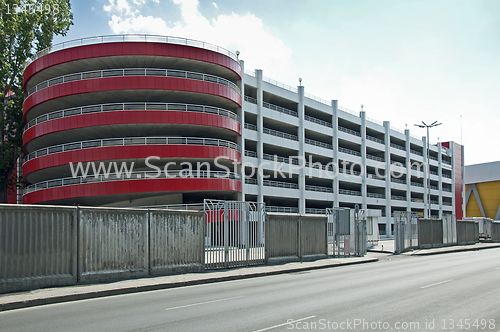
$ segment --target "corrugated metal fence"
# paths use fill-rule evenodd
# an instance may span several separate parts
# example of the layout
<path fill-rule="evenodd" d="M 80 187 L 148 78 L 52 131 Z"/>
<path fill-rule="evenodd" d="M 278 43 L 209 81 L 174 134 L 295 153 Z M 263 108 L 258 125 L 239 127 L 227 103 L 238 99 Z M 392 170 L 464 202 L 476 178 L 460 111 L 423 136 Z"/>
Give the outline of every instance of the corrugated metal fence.
<path fill-rule="evenodd" d="M 265 259 L 267 264 L 309 260 L 328 257 L 327 217 L 318 215 L 312 216 L 308 216 L 293 214 L 266 213 L 265 232 L 266 245 L 265 250 Z"/>

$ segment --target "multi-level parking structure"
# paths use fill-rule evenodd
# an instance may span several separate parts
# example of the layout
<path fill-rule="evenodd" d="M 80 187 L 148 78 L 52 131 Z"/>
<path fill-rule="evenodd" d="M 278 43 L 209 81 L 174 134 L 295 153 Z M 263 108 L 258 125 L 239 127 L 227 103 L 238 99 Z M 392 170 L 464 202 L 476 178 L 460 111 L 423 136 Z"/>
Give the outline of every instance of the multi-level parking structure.
<path fill-rule="evenodd" d="M 336 100 L 327 101 L 306 93 L 304 86 L 292 87 L 264 77 L 262 70 L 244 71 L 244 62 L 228 51 L 205 43 L 170 37 L 128 35 L 91 38 L 59 44 L 37 55 L 27 67 L 24 74 L 27 97 L 24 106 L 26 125 L 24 136 L 25 159 L 22 173 L 27 183 L 23 202 L 127 206 L 196 203 L 206 198 L 239 199 L 265 202 L 267 210 L 277 212 L 324 213 L 327 208 L 361 206 L 369 216 L 377 217 L 381 233 L 391 234 L 392 215 L 400 210 L 428 216 L 429 203 L 432 218 L 462 212 L 461 191 L 462 147 L 453 142 L 431 144 L 428 152 L 426 139 L 392 127 L 389 121 L 382 122 L 368 118 L 365 112 L 355 112 L 339 106 Z M 209 161 L 213 172 L 221 171 L 212 164 L 217 156 L 224 156 L 230 162 L 244 162 L 245 174 L 250 174 L 251 165 L 261 165 L 265 179 L 256 175 L 241 182 L 233 173 L 224 179 L 214 178 L 218 173 L 201 173 L 200 179 L 162 178 L 144 179 L 151 170 L 144 165 L 146 156 L 161 156 L 166 161 Z M 131 178 L 72 177 L 68 164 L 78 162 L 119 161 L 136 162 Z M 277 163 L 284 163 L 281 168 L 288 174 L 290 156 L 301 156 L 308 162 L 303 169 L 296 169 L 298 161 L 292 161 L 291 177 L 274 176 Z M 340 166 L 340 174 L 331 179 L 324 171 L 329 162 Z M 415 163 L 429 164 L 429 168 L 422 173 L 410 166 Z M 396 177 L 390 175 L 391 167 L 403 175 Z M 172 177 L 179 173 L 179 169 L 172 169 Z"/>
<path fill-rule="evenodd" d="M 426 138 L 412 135 L 409 129 L 403 130 L 392 127 L 389 121 L 383 122 L 368 118 L 365 111 L 357 112 L 339 106 L 337 100 L 328 101 L 306 93 L 303 85 L 292 87 L 263 76 L 262 70 L 246 71 L 243 77 L 244 97 L 243 105 L 244 121 L 243 137 L 244 163 L 263 164 L 263 173 L 271 177 L 263 179 L 258 176 L 246 180 L 243 189 L 244 199 L 250 201 L 264 201 L 269 212 L 324 213 L 327 208 L 338 207 L 354 208 L 356 204 L 367 212 L 367 216 L 377 218 L 380 234 L 392 235 L 394 212 L 404 211 L 427 217 L 430 203 L 430 217 L 441 217 L 445 214 L 462 215 L 462 147 L 454 142 L 430 143 L 428 152 Z M 306 162 L 305 167 L 297 169 L 298 160 L 290 161 L 289 156 L 302 156 Z M 276 162 L 285 164 L 283 168 L 286 178 L 275 172 Z M 326 174 L 325 169 L 334 165 L 339 166 L 339 171 Z M 246 167 L 246 173 L 251 174 L 250 170 Z M 425 166 L 418 170 L 417 165 Z"/>
<path fill-rule="evenodd" d="M 204 198 L 241 199 L 242 182 L 231 173 L 222 172 L 214 163 L 216 157 L 225 158 L 219 164 L 241 162 L 241 137 L 242 133 L 241 110 L 241 68 L 236 55 L 222 48 L 206 43 L 180 38 L 138 35 L 123 35 L 86 38 L 58 44 L 37 54 L 26 67 L 24 73 L 24 87 L 26 95 L 23 109 L 26 125 L 23 136 L 23 145 L 26 155 L 23 162 L 23 177 L 27 183 L 23 197 L 23 203 L 133 206 L 198 202 Z M 201 172 L 183 173 L 182 161 L 193 164 L 206 163 Z M 111 165 L 109 176 L 93 173 L 92 161 L 98 170 L 100 161 L 106 169 Z M 113 165 L 116 161 L 119 170 L 124 165 L 133 172 L 117 175 Z M 73 172 L 80 161 L 84 170 L 90 164 L 88 175 Z M 154 157 L 149 162 L 162 170 L 160 174 L 146 164 L 147 157 Z M 175 162 L 163 173 L 164 165 Z"/>

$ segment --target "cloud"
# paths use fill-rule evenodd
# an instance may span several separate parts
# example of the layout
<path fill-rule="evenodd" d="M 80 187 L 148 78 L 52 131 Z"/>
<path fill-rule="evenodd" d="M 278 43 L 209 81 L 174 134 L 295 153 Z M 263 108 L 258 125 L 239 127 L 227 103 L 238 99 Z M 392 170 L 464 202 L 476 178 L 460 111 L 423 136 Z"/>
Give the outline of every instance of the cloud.
<path fill-rule="evenodd" d="M 114 34 L 136 33 L 155 34 L 188 38 L 210 43 L 223 47 L 233 52 L 240 51 L 240 58 L 245 60 L 245 67 L 250 69 L 259 68 L 264 69 L 267 75 L 280 77 L 281 73 L 288 73 L 292 51 L 282 40 L 274 36 L 266 29 L 262 20 L 252 14 L 239 15 L 233 12 L 229 15 L 219 15 L 210 20 L 200 13 L 198 0 L 171 0 L 175 5 L 179 6 L 181 16 L 178 18 L 154 16 L 142 16 L 141 11 L 146 4 L 148 0 L 109 0 L 108 4 L 103 7 L 110 17 L 108 24 Z M 212 4 L 218 9 L 217 3 Z"/>

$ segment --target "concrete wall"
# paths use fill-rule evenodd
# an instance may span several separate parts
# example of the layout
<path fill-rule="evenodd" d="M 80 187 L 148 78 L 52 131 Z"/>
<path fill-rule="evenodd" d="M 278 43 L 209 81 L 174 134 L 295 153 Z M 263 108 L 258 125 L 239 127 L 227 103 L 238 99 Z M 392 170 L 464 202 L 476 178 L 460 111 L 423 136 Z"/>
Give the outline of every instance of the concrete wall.
<path fill-rule="evenodd" d="M 77 282 L 77 222 L 76 209 L 53 206 L 33 206 L 0 204 L 0 293 L 44 287 L 53 286 L 69 285 Z"/>
<path fill-rule="evenodd" d="M 328 254 L 327 243 L 327 216 L 318 216 L 290 214 L 266 213 L 265 232 L 265 260 L 266 264 L 272 264 L 296 261 L 310 260 L 322 258 L 326 258 Z"/>
<path fill-rule="evenodd" d="M 424 248 L 443 247 L 443 221 L 440 219 L 430 219 L 418 218 L 418 248 Z"/>
<path fill-rule="evenodd" d="M 20 205 L 0 205 L 0 293 L 35 289 L 35 288 L 91 282 L 106 282 L 123 279 L 202 270 L 204 266 L 204 216 L 202 212 L 109 208 L 85 208 L 50 206 Z"/>

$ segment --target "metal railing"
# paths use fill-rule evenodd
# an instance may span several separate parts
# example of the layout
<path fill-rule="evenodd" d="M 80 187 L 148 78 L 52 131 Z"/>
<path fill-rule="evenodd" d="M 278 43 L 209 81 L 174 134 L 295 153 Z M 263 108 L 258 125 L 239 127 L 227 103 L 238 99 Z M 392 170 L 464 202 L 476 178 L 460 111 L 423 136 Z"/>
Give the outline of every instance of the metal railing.
<path fill-rule="evenodd" d="M 296 93 L 298 92 L 297 88 L 294 88 L 290 86 L 277 81 L 264 76 L 263 77 L 263 81 L 279 87 L 290 91 Z"/>
<path fill-rule="evenodd" d="M 361 156 L 361 153 L 360 152 L 345 148 L 341 147 L 338 147 L 338 151 L 341 152 L 356 156 Z"/>
<path fill-rule="evenodd" d="M 445 173 L 444 174 L 443 172 L 442 177 L 450 179 L 452 178 L 451 175 L 449 175 Z"/>
<path fill-rule="evenodd" d="M 240 95 L 240 88 L 232 82 L 226 79 L 212 75 L 181 70 L 171 69 L 147 68 L 124 68 L 122 69 L 114 69 L 100 70 L 85 72 L 70 74 L 50 79 L 42 82 L 29 89 L 26 95 L 26 99 L 32 94 L 45 88 L 56 85 L 69 82 L 99 78 L 116 77 L 139 76 L 170 77 L 190 79 L 220 84 L 230 87 Z"/>
<path fill-rule="evenodd" d="M 344 189 L 339 189 L 339 194 L 349 195 L 354 196 L 362 196 L 362 195 L 361 191 L 348 190 Z"/>
<path fill-rule="evenodd" d="M 406 151 L 405 147 L 399 145 L 394 143 L 390 143 L 390 146 L 397 149 L 404 151 Z"/>
<path fill-rule="evenodd" d="M 429 154 L 429 159 L 436 161 L 438 161 L 438 158 L 434 156 L 430 155 Z"/>
<path fill-rule="evenodd" d="M 413 186 L 419 187 L 423 187 L 425 186 L 421 183 L 411 181 L 410 184 Z"/>
<path fill-rule="evenodd" d="M 392 200 L 407 201 L 407 200 L 406 196 L 391 195 L 391 198 Z"/>
<path fill-rule="evenodd" d="M 263 128 L 263 133 L 291 140 L 298 141 L 298 136 L 296 135 L 291 134 L 275 130 L 267 128 Z"/>
<path fill-rule="evenodd" d="M 404 134 L 405 134 L 404 130 L 400 129 L 396 127 L 390 126 L 390 129 L 397 132 Z"/>
<path fill-rule="evenodd" d="M 305 190 L 307 191 L 311 191 L 327 193 L 333 193 L 333 189 L 330 187 L 317 186 L 311 185 L 305 185 Z"/>
<path fill-rule="evenodd" d="M 452 206 L 452 202 L 448 202 L 444 201 L 443 200 L 442 205 L 447 206 Z"/>
<path fill-rule="evenodd" d="M 428 172 L 432 175 L 438 176 L 438 172 L 434 171 L 429 170 L 431 171 Z"/>
<path fill-rule="evenodd" d="M 24 157 L 24 162 L 47 155 L 64 152 L 92 148 L 97 148 L 117 146 L 151 145 L 193 145 L 216 146 L 230 148 L 241 152 L 241 147 L 236 143 L 220 139 L 189 137 L 129 137 L 127 138 L 114 138 L 93 140 L 81 141 L 52 146 L 37 150 L 29 154 Z"/>
<path fill-rule="evenodd" d="M 439 187 L 438 186 L 430 185 L 429 188 L 433 190 L 439 190 Z"/>
<path fill-rule="evenodd" d="M 299 189 L 299 188 L 298 184 L 280 181 L 275 181 L 264 179 L 263 181 L 263 185 L 265 186 L 281 188 L 290 189 Z"/>
<path fill-rule="evenodd" d="M 282 157 L 282 156 L 266 154 L 264 153 L 263 155 L 263 159 L 271 161 L 275 161 L 275 157 L 276 157 L 276 161 L 282 163 L 290 164 L 290 158 L 288 157 Z M 299 165 L 299 160 L 296 158 L 292 158 L 292 164 L 295 165 Z"/>
<path fill-rule="evenodd" d="M 391 165 L 395 165 L 403 168 L 406 168 L 405 162 L 395 161 L 397 160 L 391 160 L 390 163 Z M 397 164 L 399 165 L 396 165 Z"/>
<path fill-rule="evenodd" d="M 319 102 L 328 106 L 331 106 L 331 100 L 329 103 L 329 101 L 316 96 L 305 92 L 304 95 L 305 97 Z"/>
<path fill-rule="evenodd" d="M 283 107 L 268 103 L 269 102 L 263 102 L 263 107 L 280 112 L 286 114 L 296 117 L 298 117 L 298 112 L 293 110 L 288 109 Z"/>
<path fill-rule="evenodd" d="M 424 203 L 424 199 L 422 198 L 411 198 L 411 202 L 422 203 Z"/>
<path fill-rule="evenodd" d="M 112 111 L 146 110 L 163 111 L 177 111 L 196 112 L 220 115 L 223 116 L 228 117 L 241 123 L 241 117 L 231 111 L 219 108 L 208 106 L 192 104 L 165 103 L 147 102 L 142 103 L 138 102 L 133 102 L 131 103 L 122 103 L 100 104 L 86 106 L 66 109 L 52 112 L 41 115 L 30 121 L 25 125 L 24 130 L 25 131 L 34 126 L 47 121 L 62 118 L 78 115 Z"/>
<path fill-rule="evenodd" d="M 339 166 L 339 173 L 347 174 L 356 176 L 360 176 L 362 174 L 358 171 L 354 171 L 356 170 L 351 171 L 349 168 L 340 168 Z"/>
<path fill-rule="evenodd" d="M 244 126 L 245 129 L 253 130 L 254 131 L 258 131 L 257 126 L 253 124 L 247 123 L 245 123 Z"/>
<path fill-rule="evenodd" d="M 385 181 L 386 179 L 387 178 L 380 176 L 375 175 L 377 174 L 367 173 L 366 176 L 367 178 L 371 178 L 372 179 Z"/>
<path fill-rule="evenodd" d="M 390 181 L 395 183 L 406 184 L 407 184 L 406 180 L 404 179 L 402 179 L 391 177 Z"/>
<path fill-rule="evenodd" d="M 442 161 L 444 164 L 451 165 L 451 161 L 445 160 L 447 159 L 442 159 Z"/>
<path fill-rule="evenodd" d="M 450 192 L 451 194 L 452 190 L 453 189 L 446 188 L 441 189 L 445 192 Z"/>
<path fill-rule="evenodd" d="M 317 169 L 321 169 L 325 170 L 327 169 L 326 164 L 324 164 L 317 162 L 313 162 L 311 165 L 311 163 L 306 161 L 305 163 L 305 167 L 307 167 Z M 329 171 L 333 171 L 333 167 L 331 164 L 328 168 Z M 321 168 L 320 166 L 319 164 L 321 164 Z"/>
<path fill-rule="evenodd" d="M 305 214 L 315 214 L 326 215 L 326 209 L 316 208 L 305 208 Z"/>
<path fill-rule="evenodd" d="M 316 146 L 332 150 L 334 145 L 326 143 L 306 138 L 305 139 L 305 143 L 307 144 Z"/>
<path fill-rule="evenodd" d="M 245 69 L 244 73 L 245 71 L 245 75 L 246 74 L 250 76 L 255 77 L 256 75 L 254 70 L 251 70 Z"/>
<path fill-rule="evenodd" d="M 381 162 L 385 162 L 385 159 L 382 157 L 375 156 L 367 153 L 366 156 L 367 159 L 369 159 Z"/>
<path fill-rule="evenodd" d="M 254 98 L 249 96 L 244 96 L 244 101 L 249 102 L 255 104 L 257 104 L 257 99 Z"/>
<path fill-rule="evenodd" d="M 412 153 L 419 156 L 423 156 L 423 153 L 416 150 L 410 149 L 410 153 Z"/>
<path fill-rule="evenodd" d="M 374 198 L 378 198 L 385 199 L 385 194 L 376 193 L 372 193 L 368 192 L 367 195 L 367 197 Z"/>
<path fill-rule="evenodd" d="M 346 113 L 352 114 L 353 115 L 357 117 L 359 117 L 359 112 L 356 112 L 344 107 L 338 106 L 338 110 L 340 110 Z"/>
<path fill-rule="evenodd" d="M 385 144 L 384 140 L 368 135 L 366 135 L 366 137 L 367 139 L 381 144 Z"/>
<path fill-rule="evenodd" d="M 332 123 L 307 115 L 304 115 L 304 119 L 307 121 L 319 124 L 320 125 L 332 128 Z"/>
<path fill-rule="evenodd" d="M 245 150 L 245 156 L 256 158 L 258 157 L 257 152 L 248 150 Z"/>
<path fill-rule="evenodd" d="M 430 203 L 432 204 L 439 205 L 439 201 L 435 200 L 431 200 Z"/>
<path fill-rule="evenodd" d="M 266 205 L 265 210 L 267 212 L 286 213 L 299 213 L 299 209 L 295 207 L 290 207 L 274 206 L 270 206 Z"/>
<path fill-rule="evenodd" d="M 258 185 L 258 183 L 257 179 L 253 178 L 245 178 L 245 184 Z"/>
<path fill-rule="evenodd" d="M 361 136 L 360 132 L 347 128 L 343 127 L 339 125 L 338 128 L 338 130 L 346 133 L 360 137 L 361 137 Z"/>
<path fill-rule="evenodd" d="M 53 52 L 69 48 L 87 45 L 117 42 L 151 42 L 191 46 L 213 51 L 227 56 L 238 62 L 238 57 L 233 53 L 224 48 L 212 44 L 190 39 L 168 36 L 137 34 L 125 34 L 121 35 L 107 35 L 82 38 L 59 43 L 46 48 L 36 53 L 32 58 L 27 60 L 25 64 L 26 68 L 30 63 L 43 56 Z"/>
<path fill-rule="evenodd" d="M 383 126 L 383 122 L 369 117 L 366 117 L 366 120 L 373 123 L 377 124 L 381 126 Z"/>
<path fill-rule="evenodd" d="M 233 172 L 213 171 L 203 171 L 193 170 L 190 175 L 186 170 L 180 170 L 176 171 L 172 170 L 167 172 L 145 171 L 139 171 L 115 173 L 109 173 L 108 176 L 101 174 L 95 176 L 93 175 L 57 179 L 40 182 L 29 186 L 24 189 L 24 195 L 40 190 L 73 185 L 107 182 L 128 180 L 155 179 L 180 178 L 202 178 L 225 179 L 231 179 L 240 181 Z"/>

